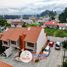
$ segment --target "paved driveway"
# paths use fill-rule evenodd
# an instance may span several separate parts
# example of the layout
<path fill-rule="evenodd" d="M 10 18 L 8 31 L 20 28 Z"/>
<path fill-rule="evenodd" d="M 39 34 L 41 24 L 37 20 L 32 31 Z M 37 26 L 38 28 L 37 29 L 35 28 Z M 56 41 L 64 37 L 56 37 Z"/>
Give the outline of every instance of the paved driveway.
<path fill-rule="evenodd" d="M 62 65 L 62 50 L 58 51 L 53 48 L 55 47 L 51 48 L 51 52 L 48 58 L 47 59 L 40 62 L 38 64 L 36 67 L 59 67 L 59 65 Z"/>
<path fill-rule="evenodd" d="M 35 63 L 26 63 L 14 61 L 13 56 L 12 56 L 8 58 L 0 57 L 0 60 L 10 64 L 14 66 L 12 67 L 57 67 L 62 64 L 62 50 L 58 51 L 53 48 L 55 47 L 51 48 L 51 52 L 49 56 L 50 57 L 46 57 L 48 58 L 40 61 L 41 62 Z"/>

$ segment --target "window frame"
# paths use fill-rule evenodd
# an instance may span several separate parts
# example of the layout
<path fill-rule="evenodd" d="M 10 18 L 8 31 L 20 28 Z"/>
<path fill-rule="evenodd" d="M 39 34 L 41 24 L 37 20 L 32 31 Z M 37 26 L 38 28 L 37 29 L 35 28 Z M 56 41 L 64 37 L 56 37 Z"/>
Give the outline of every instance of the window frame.
<path fill-rule="evenodd" d="M 16 41 L 12 41 L 11 39 L 11 44 L 15 44 L 16 46 Z"/>
<path fill-rule="evenodd" d="M 34 48 L 34 43 L 27 42 L 27 46 L 30 47 Z"/>

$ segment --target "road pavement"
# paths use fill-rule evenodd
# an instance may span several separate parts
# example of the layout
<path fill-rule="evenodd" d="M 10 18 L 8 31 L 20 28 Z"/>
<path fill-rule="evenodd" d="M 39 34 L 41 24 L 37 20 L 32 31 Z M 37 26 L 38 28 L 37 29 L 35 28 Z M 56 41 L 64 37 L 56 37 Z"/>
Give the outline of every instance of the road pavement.
<path fill-rule="evenodd" d="M 49 56 L 48 58 L 47 56 L 47 59 L 40 62 L 38 64 L 36 67 L 60 67 L 58 66 L 62 65 L 62 60 L 63 54 L 62 49 L 58 51 L 59 50 L 55 50 L 54 46 L 52 49 L 51 47 L 51 52 Z"/>

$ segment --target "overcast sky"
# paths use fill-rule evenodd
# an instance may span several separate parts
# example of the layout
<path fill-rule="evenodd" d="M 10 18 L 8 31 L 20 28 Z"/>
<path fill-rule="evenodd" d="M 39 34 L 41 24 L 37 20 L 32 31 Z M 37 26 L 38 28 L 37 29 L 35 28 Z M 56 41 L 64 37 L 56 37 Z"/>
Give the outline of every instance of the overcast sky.
<path fill-rule="evenodd" d="M 41 12 L 45 10 L 55 10 L 59 11 L 63 10 L 66 6 L 67 8 L 67 0 L 0 0 L 0 14 L 4 14 L 2 13 L 7 14 L 36 14 Z"/>

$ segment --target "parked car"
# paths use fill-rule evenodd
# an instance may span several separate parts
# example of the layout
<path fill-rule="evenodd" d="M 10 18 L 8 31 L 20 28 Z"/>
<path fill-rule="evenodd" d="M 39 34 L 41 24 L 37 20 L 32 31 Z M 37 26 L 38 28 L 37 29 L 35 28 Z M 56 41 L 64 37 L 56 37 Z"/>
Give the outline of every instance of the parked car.
<path fill-rule="evenodd" d="M 54 43 L 53 41 L 50 41 L 49 44 L 50 47 L 53 47 Z"/>
<path fill-rule="evenodd" d="M 50 52 L 50 46 L 48 44 L 45 49 L 44 48 L 43 53 L 46 57 L 49 56 Z"/>
<path fill-rule="evenodd" d="M 61 43 L 60 42 L 56 42 L 55 44 L 55 48 L 56 50 L 60 50 L 61 48 Z"/>

